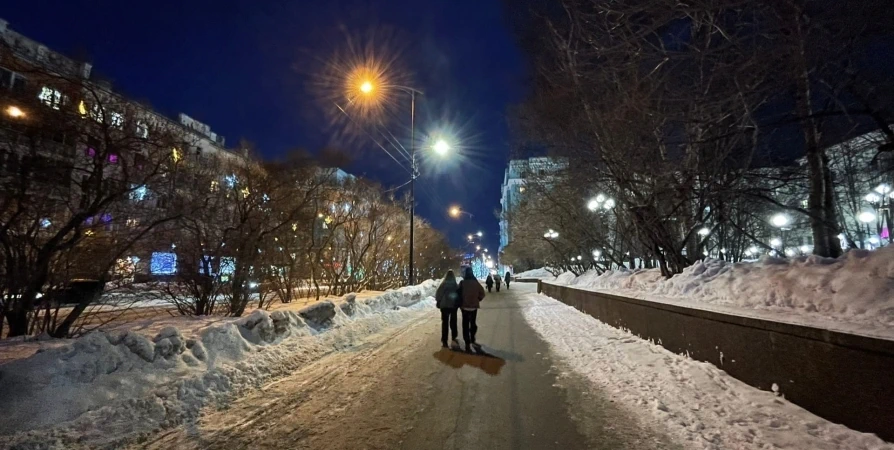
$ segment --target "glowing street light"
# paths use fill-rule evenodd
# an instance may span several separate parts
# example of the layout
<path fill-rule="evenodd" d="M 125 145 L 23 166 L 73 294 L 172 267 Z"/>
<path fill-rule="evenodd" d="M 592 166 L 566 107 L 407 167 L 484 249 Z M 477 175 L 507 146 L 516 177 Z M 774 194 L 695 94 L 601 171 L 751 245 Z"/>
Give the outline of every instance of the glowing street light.
<path fill-rule="evenodd" d="M 863 211 L 865 212 L 861 212 L 858 216 L 858 220 L 864 223 L 869 223 L 875 220 L 876 219 L 876 215 L 872 212 L 868 211 Z"/>
<path fill-rule="evenodd" d="M 479 238 L 483 236 L 483 232 L 479 231 L 476 234 Z"/>
<path fill-rule="evenodd" d="M 781 239 L 777 238 L 773 238 L 770 241 L 770 245 L 773 247 L 777 247 L 775 248 L 781 247 L 782 243 Z"/>
<path fill-rule="evenodd" d="M 479 245 L 477 245 L 476 248 L 476 250 L 481 250 L 481 246 Z"/>
<path fill-rule="evenodd" d="M 449 208 L 448 212 L 451 217 L 456 218 L 457 218 L 462 214 L 468 215 L 470 218 L 474 216 L 470 213 L 465 211 L 463 211 L 459 206 L 455 205 Z M 468 238 L 470 240 L 472 239 L 472 235 L 469 235 Z"/>
<path fill-rule="evenodd" d="M 559 235 L 560 234 L 552 229 L 549 229 L 544 235 L 544 237 L 550 239 L 554 239 L 558 237 Z"/>
<path fill-rule="evenodd" d="M 709 235 L 711 231 L 710 229 L 706 227 L 703 227 L 697 231 L 698 235 L 703 236 L 703 237 Z"/>
<path fill-rule="evenodd" d="M 875 191 L 882 195 L 885 195 L 891 192 L 891 186 L 887 184 L 883 183 L 875 187 Z"/>
<path fill-rule="evenodd" d="M 450 145 L 443 139 L 438 139 L 440 140 L 436 141 L 432 148 L 439 155 L 443 156 L 448 153 L 450 149 Z"/>
<path fill-rule="evenodd" d="M 369 81 L 364 81 L 360 86 L 360 90 L 365 94 L 369 94 L 373 91 L 374 87 L 372 83 Z"/>
<path fill-rule="evenodd" d="M 15 106 L 9 106 L 6 110 L 6 114 L 13 118 L 20 118 L 25 116 L 25 113 L 19 108 Z"/>
<path fill-rule="evenodd" d="M 872 203 L 876 203 L 880 202 L 881 198 L 880 196 L 874 193 L 869 193 L 864 197 L 867 202 Z"/>
<path fill-rule="evenodd" d="M 784 214 L 775 214 L 771 219 L 771 223 L 774 227 L 781 228 L 786 227 L 790 223 L 790 219 Z"/>

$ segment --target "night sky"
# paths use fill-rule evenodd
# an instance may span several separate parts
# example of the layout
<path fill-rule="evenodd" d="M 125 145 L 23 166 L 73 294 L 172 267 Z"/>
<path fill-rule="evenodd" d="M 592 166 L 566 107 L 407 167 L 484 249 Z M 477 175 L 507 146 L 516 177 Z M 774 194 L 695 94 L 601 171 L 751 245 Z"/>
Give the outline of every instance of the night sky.
<path fill-rule="evenodd" d="M 346 170 L 395 187 L 404 183 L 408 174 L 367 140 L 339 138 L 312 83 L 329 56 L 361 35 L 389 36 L 376 44 L 382 53 L 396 51 L 404 71 L 411 70 L 413 87 L 426 92 L 417 109 L 418 129 L 424 131 L 448 124 L 461 155 L 444 162 L 424 157 L 423 177 L 417 181 L 417 213 L 448 233 L 454 245 L 461 245 L 468 232 L 482 230 L 486 247 L 498 248 L 498 221 L 494 213 L 499 208 L 500 186 L 510 151 L 506 108 L 521 98 L 524 75 L 521 55 L 508 29 L 500 0 L 383 0 L 363 2 L 328 1 L 188 0 L 156 0 L 148 2 L 123 2 L 119 0 L 33 0 L 0 7 L 0 18 L 6 19 L 12 29 L 72 57 L 86 57 L 94 63 L 94 71 L 112 81 L 114 88 L 173 118 L 179 111 L 208 124 L 233 147 L 242 137 L 256 143 L 264 158 L 275 158 L 296 147 L 314 151 L 327 147 L 337 148 L 357 158 Z M 445 211 L 455 202 L 474 215 L 452 220 Z"/>

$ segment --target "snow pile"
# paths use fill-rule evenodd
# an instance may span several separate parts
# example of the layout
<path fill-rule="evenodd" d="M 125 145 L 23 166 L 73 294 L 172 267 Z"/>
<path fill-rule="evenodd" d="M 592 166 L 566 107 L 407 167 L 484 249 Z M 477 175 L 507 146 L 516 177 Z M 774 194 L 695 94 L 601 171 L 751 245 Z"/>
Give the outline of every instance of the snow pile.
<path fill-rule="evenodd" d="M 552 274 L 548 268 L 539 268 L 515 274 L 514 276 L 517 278 L 532 279 L 552 279 L 556 276 Z"/>
<path fill-rule="evenodd" d="M 664 429 L 685 448 L 702 449 L 782 448 L 812 450 L 853 449 L 894 449 L 894 445 L 886 443 L 875 435 L 858 432 L 822 419 L 770 392 L 758 390 L 729 376 L 711 364 L 700 362 L 675 354 L 623 331 L 616 329 L 555 300 L 536 294 L 526 294 L 530 306 L 522 310 L 525 318 L 568 368 L 589 380 L 600 391 L 610 396 L 611 400 L 625 408 L 647 428 Z"/>
<path fill-rule="evenodd" d="M 47 349 L 32 356 L 0 366 L 0 396 L 3 400 L 4 414 L 0 416 L 0 434 L 3 448 L 71 448 L 76 443 L 85 447 L 115 447 L 122 442 L 159 429 L 167 428 L 196 417 L 204 405 L 223 403 L 243 391 L 261 386 L 272 379 L 284 376 L 327 353 L 359 344 L 363 338 L 387 327 L 415 318 L 434 305 L 433 295 L 438 282 L 427 281 L 420 285 L 387 292 L 381 296 L 359 300 L 354 296 L 327 302 L 329 312 L 321 314 L 319 304 L 297 312 L 256 310 L 249 316 L 218 323 L 203 330 L 193 337 L 185 337 L 177 327 L 164 327 L 151 339 L 131 330 L 91 333 L 64 346 Z M 325 323 L 315 321 L 327 315 Z M 302 316 L 315 318 L 313 323 Z"/>
<path fill-rule="evenodd" d="M 590 272 L 575 278 L 572 273 L 560 275 L 556 282 L 586 289 L 613 292 L 654 300 L 673 300 L 730 312 L 743 311 L 763 312 L 758 316 L 810 325 L 834 328 L 878 336 L 894 337 L 894 247 L 873 251 L 853 250 L 838 259 L 811 256 L 788 259 L 780 259 L 767 256 L 756 262 L 731 263 L 712 259 L 700 261 L 669 279 L 662 278 L 659 269 L 610 271 L 601 275 Z"/>

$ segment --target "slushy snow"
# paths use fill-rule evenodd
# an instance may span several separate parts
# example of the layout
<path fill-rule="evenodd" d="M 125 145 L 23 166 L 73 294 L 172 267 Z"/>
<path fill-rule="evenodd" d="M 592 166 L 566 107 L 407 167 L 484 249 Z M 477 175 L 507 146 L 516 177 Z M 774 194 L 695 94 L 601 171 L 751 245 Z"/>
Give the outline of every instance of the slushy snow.
<path fill-rule="evenodd" d="M 565 273 L 550 282 L 591 290 L 663 302 L 680 303 L 695 307 L 878 337 L 894 338 L 894 246 L 873 251 L 853 250 L 837 259 L 812 256 L 784 259 L 766 256 L 759 261 L 734 263 L 711 259 L 700 261 L 668 279 L 663 278 L 658 269 L 632 270 L 615 270 L 601 274 L 591 271 L 576 277 L 572 272 Z"/>
<path fill-rule="evenodd" d="M 894 446 L 871 434 L 861 433 L 822 419 L 770 392 L 758 390 L 729 376 L 715 366 L 675 354 L 626 332 L 613 328 L 558 301 L 539 294 L 526 294 L 523 314 L 528 323 L 548 344 L 560 361 L 558 370 L 569 370 L 586 378 L 600 391 L 609 395 L 614 402 L 629 411 L 644 427 L 663 429 L 686 449 L 745 449 L 771 448 L 812 450 L 855 449 L 894 450 Z"/>
<path fill-rule="evenodd" d="M 132 330 L 90 333 L 63 346 L 47 349 L 27 358 L 0 365 L 0 390 L 4 411 L 0 418 L 0 448 L 30 449 L 117 447 L 121 443 L 196 418 L 204 406 L 223 404 L 246 390 L 260 387 L 271 380 L 285 375 L 326 354 L 362 343 L 364 338 L 385 328 L 416 318 L 434 304 L 433 295 L 438 282 L 428 280 L 420 285 L 387 292 L 377 297 L 359 299 L 352 295 L 339 300 L 323 302 L 301 311 L 255 311 L 246 317 L 218 322 L 190 336 L 177 327 L 164 327 L 151 339 Z"/>

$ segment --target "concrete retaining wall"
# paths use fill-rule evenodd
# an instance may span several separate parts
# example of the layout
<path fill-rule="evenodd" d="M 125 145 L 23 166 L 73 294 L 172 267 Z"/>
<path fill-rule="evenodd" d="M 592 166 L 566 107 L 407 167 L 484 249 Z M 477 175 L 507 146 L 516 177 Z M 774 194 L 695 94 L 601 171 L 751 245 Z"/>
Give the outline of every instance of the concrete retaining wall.
<path fill-rule="evenodd" d="M 860 431 L 875 433 L 883 439 L 894 442 L 894 341 L 864 337 L 815 328 L 744 317 L 593 292 L 541 282 L 537 290 L 615 327 L 626 329 L 644 339 L 650 339 L 671 351 L 714 364 L 736 378 L 759 389 L 770 390 L 775 383 L 785 398 L 819 416 Z"/>

